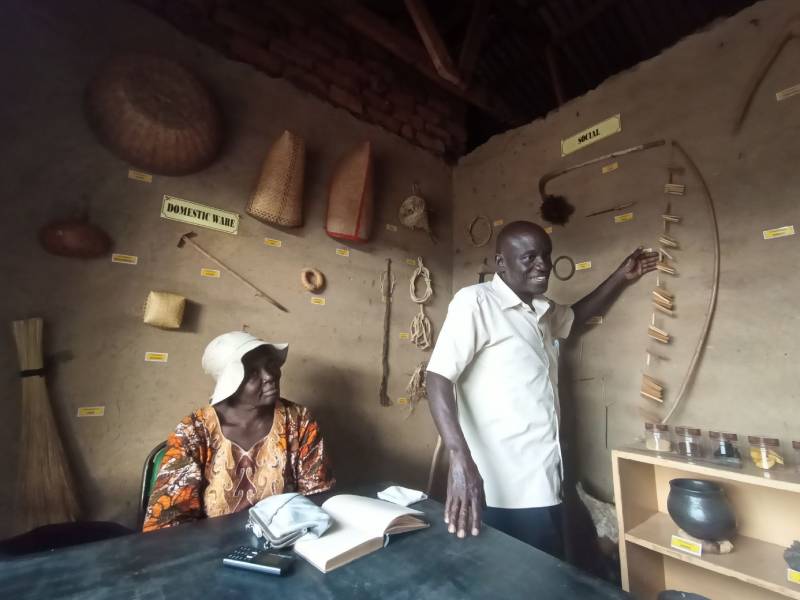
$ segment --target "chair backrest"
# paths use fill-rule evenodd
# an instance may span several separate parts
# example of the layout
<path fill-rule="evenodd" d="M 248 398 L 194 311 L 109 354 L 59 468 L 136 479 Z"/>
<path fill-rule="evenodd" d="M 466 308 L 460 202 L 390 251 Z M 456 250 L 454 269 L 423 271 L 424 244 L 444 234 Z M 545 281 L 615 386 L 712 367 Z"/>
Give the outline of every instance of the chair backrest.
<path fill-rule="evenodd" d="M 139 530 L 142 528 L 149 499 L 157 478 L 162 460 L 167 448 L 166 441 L 162 441 L 152 449 L 145 460 L 142 473 L 140 498 L 138 508 L 138 513 L 137 522 Z"/>

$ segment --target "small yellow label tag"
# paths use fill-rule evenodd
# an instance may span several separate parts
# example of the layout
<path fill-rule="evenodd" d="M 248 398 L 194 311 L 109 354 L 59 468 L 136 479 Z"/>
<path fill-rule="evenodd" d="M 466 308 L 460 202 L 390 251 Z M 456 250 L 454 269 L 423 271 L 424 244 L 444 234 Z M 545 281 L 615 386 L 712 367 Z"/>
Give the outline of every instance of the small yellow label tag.
<path fill-rule="evenodd" d="M 151 183 L 153 178 L 151 174 L 146 173 L 132 169 L 128 169 L 128 178 L 134 180 L 146 183 Z"/>
<path fill-rule="evenodd" d="M 104 406 L 88 406 L 86 407 L 79 407 L 77 411 L 77 417 L 99 417 L 104 416 Z"/>
<path fill-rule="evenodd" d="M 399 339 L 404 340 L 410 340 L 410 334 L 407 332 L 402 332 L 400 333 L 399 334 Z"/>
<path fill-rule="evenodd" d="M 399 397 L 397 401 L 398 404 L 401 405 L 408 405 L 409 401 L 410 400 L 406 397 Z"/>
<path fill-rule="evenodd" d="M 603 316 L 594 316 L 589 318 L 586 322 L 587 325 L 601 325 L 603 322 Z"/>
<path fill-rule="evenodd" d="M 504 219 L 496 219 L 498 220 L 493 221 L 493 225 L 496 227 L 498 227 L 504 225 Z"/>
<path fill-rule="evenodd" d="M 800 83 L 780 91 L 776 93 L 776 100 L 779 102 L 796 95 L 800 94 Z"/>
<path fill-rule="evenodd" d="M 787 567 L 787 581 L 800 584 L 800 571 L 795 570 Z"/>
<path fill-rule="evenodd" d="M 168 353 L 152 352 L 145 352 L 145 362 L 168 362 Z"/>
<path fill-rule="evenodd" d="M 407 258 L 406 260 L 405 258 L 405 263 L 410 266 L 415 267 L 417 266 L 417 260 L 412 258 Z"/>
<path fill-rule="evenodd" d="M 323 306 L 327 303 L 324 297 L 315 296 L 310 298 L 312 299 L 310 300 L 311 304 Z"/>
<path fill-rule="evenodd" d="M 398 231 L 398 227 L 396 225 L 387 223 L 385 226 L 386 230 L 394 232 L 396 232 Z"/>
<path fill-rule="evenodd" d="M 702 545 L 696 542 L 675 535 L 671 535 L 671 547 L 686 553 L 699 557 L 702 553 Z"/>
<path fill-rule="evenodd" d="M 207 268 L 201 268 L 200 272 L 201 276 L 211 278 L 221 278 L 221 271 L 219 270 Z"/>
<path fill-rule="evenodd" d="M 619 168 L 619 164 L 618 162 L 615 162 L 604 165 L 601 170 L 602 174 L 606 174 L 614 171 L 618 169 Z"/>
<path fill-rule="evenodd" d="M 338 256 L 348 257 L 350 254 L 350 250 L 346 248 L 337 248 L 335 252 Z"/>
<path fill-rule="evenodd" d="M 762 233 L 765 240 L 768 240 L 783 237 L 795 235 L 795 230 L 793 225 L 789 225 L 791 226 L 786 226 L 763 231 Z"/>
<path fill-rule="evenodd" d="M 576 271 L 579 270 L 588 270 L 592 268 L 592 264 L 591 261 L 584 261 L 582 262 L 576 263 L 575 266 Z"/>
<path fill-rule="evenodd" d="M 623 223 L 631 221 L 634 219 L 634 212 L 628 212 L 614 217 L 614 223 Z"/>
<path fill-rule="evenodd" d="M 138 264 L 138 257 L 133 255 L 117 254 L 113 254 L 111 259 L 113 263 L 125 264 L 134 265 Z"/>
<path fill-rule="evenodd" d="M 553 228 L 552 226 L 548 226 L 544 228 L 544 231 L 549 235 L 553 233 Z"/>
<path fill-rule="evenodd" d="M 277 239 L 265 238 L 264 240 L 264 244 L 271 247 L 275 247 L 279 248 L 282 247 L 282 241 Z"/>

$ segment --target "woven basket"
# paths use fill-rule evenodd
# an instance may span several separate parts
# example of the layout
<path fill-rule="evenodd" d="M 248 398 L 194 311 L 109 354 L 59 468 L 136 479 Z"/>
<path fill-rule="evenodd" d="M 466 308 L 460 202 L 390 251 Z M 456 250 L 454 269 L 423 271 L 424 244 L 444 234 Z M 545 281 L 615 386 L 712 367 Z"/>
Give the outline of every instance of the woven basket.
<path fill-rule="evenodd" d="M 154 56 L 139 54 L 128 54 L 114 59 L 101 69 L 89 85 L 86 98 L 87 111 L 90 123 L 101 141 L 115 154 L 132 165 L 152 173 L 171 175 L 180 175 L 195 172 L 207 166 L 217 154 L 221 139 L 221 125 L 218 112 L 208 91 L 192 73 L 173 61 Z"/>
<path fill-rule="evenodd" d="M 246 208 L 246 213 L 264 223 L 290 227 L 298 227 L 303 225 L 302 205 L 305 158 L 305 144 L 303 139 L 286 130 L 270 149 L 264 162 L 259 180 Z"/>
<path fill-rule="evenodd" d="M 167 329 L 178 329 L 181 325 L 184 313 L 186 301 L 185 297 L 174 293 L 151 291 L 147 298 L 144 309 L 144 323 L 156 327 Z"/>
<path fill-rule="evenodd" d="M 373 167 L 371 142 L 364 142 L 343 157 L 339 162 L 333 174 L 330 185 L 326 227 L 327 234 L 335 238 L 361 242 L 368 241 L 371 233 L 373 214 Z"/>

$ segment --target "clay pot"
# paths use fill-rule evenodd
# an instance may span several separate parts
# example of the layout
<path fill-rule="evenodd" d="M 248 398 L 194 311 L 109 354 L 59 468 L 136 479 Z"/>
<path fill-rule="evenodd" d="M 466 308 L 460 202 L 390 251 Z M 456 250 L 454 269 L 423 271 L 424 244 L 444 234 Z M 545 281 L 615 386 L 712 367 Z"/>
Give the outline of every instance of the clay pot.
<path fill-rule="evenodd" d="M 737 526 L 735 516 L 723 488 L 711 481 L 690 479 L 672 479 L 670 483 L 670 490 L 667 502 L 667 509 L 674 522 L 689 535 L 702 540 L 716 541 L 729 540 L 735 536 Z"/>
<path fill-rule="evenodd" d="M 44 226 L 39 233 L 39 240 L 44 249 L 51 254 L 62 256 L 87 259 L 100 257 L 105 255 L 109 252 L 112 242 L 107 233 L 97 226 L 82 220 L 67 219 L 52 222 Z"/>

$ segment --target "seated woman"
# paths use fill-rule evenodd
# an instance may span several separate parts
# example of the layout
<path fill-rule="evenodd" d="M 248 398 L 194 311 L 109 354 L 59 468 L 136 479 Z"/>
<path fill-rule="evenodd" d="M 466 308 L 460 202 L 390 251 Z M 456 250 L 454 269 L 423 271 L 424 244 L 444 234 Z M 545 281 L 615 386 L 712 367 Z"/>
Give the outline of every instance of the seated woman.
<path fill-rule="evenodd" d="M 321 433 L 309 410 L 279 397 L 281 368 L 287 357 L 288 344 L 270 344 L 244 332 L 230 332 L 217 337 L 207 346 L 202 359 L 203 370 L 217 380 L 209 405 L 184 418 L 169 437 L 157 480 L 149 500 L 142 531 L 151 531 L 206 517 L 215 517 L 245 510 L 267 496 L 294 491 L 307 496 L 329 490 L 335 483 Z"/>

